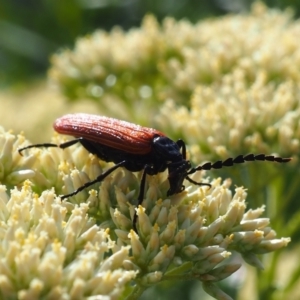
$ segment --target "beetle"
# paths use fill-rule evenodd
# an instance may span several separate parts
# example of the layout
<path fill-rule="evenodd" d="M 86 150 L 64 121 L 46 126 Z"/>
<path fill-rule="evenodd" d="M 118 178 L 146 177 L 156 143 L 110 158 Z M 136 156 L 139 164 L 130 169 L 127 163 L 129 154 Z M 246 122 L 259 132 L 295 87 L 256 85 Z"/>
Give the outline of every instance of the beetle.
<path fill-rule="evenodd" d="M 71 193 L 61 196 L 61 200 L 75 195 L 81 191 L 97 182 L 100 182 L 118 168 L 123 167 L 132 172 L 143 171 L 140 184 L 140 188 L 138 196 L 138 205 L 142 205 L 145 189 L 146 179 L 146 175 L 154 175 L 164 171 L 168 170 L 169 189 L 166 196 L 170 196 L 182 192 L 185 188 L 183 182 L 185 179 L 196 185 L 212 187 L 209 183 L 197 182 L 190 178 L 189 175 L 201 170 L 219 169 L 248 161 L 272 161 L 280 163 L 290 162 L 291 158 L 284 158 L 271 155 L 259 154 L 238 155 L 236 158 L 229 158 L 223 161 L 220 160 L 213 163 L 208 162 L 193 168 L 186 156 L 186 146 L 183 140 L 173 141 L 163 133 L 155 129 L 145 127 L 124 121 L 108 117 L 81 113 L 65 115 L 55 121 L 53 127 L 59 134 L 72 135 L 75 139 L 59 144 L 46 143 L 29 145 L 19 149 L 18 150 L 21 155 L 24 150 L 35 147 L 57 147 L 64 149 L 73 145 L 79 142 L 86 150 L 95 155 L 100 159 L 107 162 L 113 162 L 115 165 L 101 174 L 96 178 L 86 183 Z M 136 210 L 133 219 L 133 228 L 137 233 L 137 213 Z"/>

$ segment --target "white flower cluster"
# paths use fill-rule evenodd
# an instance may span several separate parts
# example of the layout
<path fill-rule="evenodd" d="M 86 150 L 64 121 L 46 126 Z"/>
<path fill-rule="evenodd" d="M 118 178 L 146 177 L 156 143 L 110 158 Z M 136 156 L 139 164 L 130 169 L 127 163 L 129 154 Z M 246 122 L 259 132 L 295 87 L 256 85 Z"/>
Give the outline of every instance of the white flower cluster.
<path fill-rule="evenodd" d="M 69 299 L 89 297 L 95 299 L 136 299 L 146 288 L 163 280 L 199 279 L 203 284 L 205 291 L 218 299 L 230 299 L 214 284 L 235 272 L 241 265 L 229 260 L 233 250 L 239 252 L 246 262 L 260 269 L 262 265 L 257 256 L 282 248 L 289 242 L 289 238 L 277 238 L 268 218 L 263 218 L 264 206 L 256 205 L 257 209 L 246 210 L 246 189 L 237 186 L 232 193 L 230 180 L 203 180 L 201 172 L 194 173 L 193 180 L 209 182 L 213 187 L 200 187 L 187 183 L 183 193 L 167 197 L 168 183 L 166 172 L 155 176 L 148 176 L 142 206 L 135 207 L 141 175 L 118 169 L 100 183 L 62 202 L 56 195 L 71 193 L 86 182 L 95 178 L 112 165 L 101 161 L 78 145 L 63 150 L 58 148 L 28 149 L 20 155 L 17 149 L 28 144 L 23 135 L 16 136 L 0 128 L 0 210 L 1 237 L 0 258 L 0 294 L 5 298 L 32 299 Z M 141 27 L 125 33 L 120 29 L 114 29 L 110 34 L 100 31 L 78 40 L 73 51 L 65 51 L 52 57 L 53 67 L 49 72 L 52 82 L 70 98 L 88 98 L 100 101 L 102 106 L 148 124 L 152 113 L 156 122 L 173 138 L 179 137 L 185 140 L 194 161 L 210 160 L 216 156 L 224 158 L 238 154 L 251 152 L 278 153 L 283 156 L 299 156 L 300 123 L 299 88 L 300 76 L 299 21 L 292 21 L 289 14 L 266 9 L 261 3 L 256 3 L 248 16 L 230 16 L 200 22 L 194 25 L 186 21 L 178 22 L 171 18 L 165 19 L 161 27 L 152 15 L 146 17 Z M 291 167 L 268 191 L 268 199 L 278 204 L 283 196 L 281 188 L 288 181 L 292 181 L 290 194 L 284 205 L 289 205 L 297 194 L 299 185 Z M 279 174 L 266 168 L 262 179 L 250 170 L 248 178 L 251 184 L 252 202 L 265 203 L 252 196 Z M 136 208 L 138 234 L 132 230 L 132 220 Z M 52 143 L 61 143 L 60 137 L 54 136 Z"/>
<path fill-rule="evenodd" d="M 22 299 L 81 299 L 87 296 L 100 295 L 105 296 L 109 299 L 119 299 L 127 284 L 136 276 L 137 272 L 124 269 L 123 265 L 124 261 L 129 260 L 129 253 L 130 247 L 123 247 L 116 250 L 115 243 L 111 241 L 107 230 L 100 230 L 87 214 L 88 204 L 83 203 L 79 206 L 69 204 L 69 209 L 55 196 L 53 191 L 46 191 L 39 197 L 31 192 L 31 184 L 26 180 L 21 190 L 13 189 L 9 197 L 4 186 L 0 187 L 1 224 L 0 271 L 0 292 L 3 299 L 17 298 Z"/>
<path fill-rule="evenodd" d="M 52 57 L 53 66 L 49 72 L 51 81 L 65 94 L 71 98 L 88 98 L 96 100 L 109 111 L 122 117 L 134 116 L 139 123 L 149 124 L 149 116 L 153 116 L 158 125 L 173 137 L 181 137 L 190 145 L 198 146 L 192 152 L 194 161 L 251 152 L 279 153 L 283 155 L 298 155 L 300 132 L 299 122 L 300 114 L 299 98 L 300 64 L 300 22 L 292 20 L 291 14 L 268 9 L 261 2 L 255 2 L 249 15 L 237 15 L 203 21 L 193 25 L 187 21 L 177 21 L 167 17 L 160 26 L 153 16 L 146 16 L 140 29 L 133 29 L 126 33 L 119 29 L 115 29 L 109 34 L 103 31 L 98 31 L 91 35 L 78 39 L 74 51 L 64 51 Z M 157 111 L 158 103 L 161 108 Z M 141 113 L 147 110 L 147 114 Z"/>
<path fill-rule="evenodd" d="M 287 245 L 289 238 L 277 239 L 274 231 L 269 226 L 269 219 L 260 217 L 264 208 L 246 211 L 246 192 L 244 188 L 236 188 L 233 196 L 230 190 L 231 181 L 218 179 L 211 181 L 212 188 L 199 187 L 188 184 L 185 191 L 171 197 L 165 197 L 168 186 L 165 173 L 149 177 L 143 206 L 137 208 L 138 220 L 137 224 L 138 234 L 132 230 L 132 223 L 136 191 L 139 187 L 139 179 L 129 171 L 120 170 L 115 172 L 101 183 L 98 193 L 94 190 L 84 192 L 63 202 L 55 195 L 53 189 L 45 191 L 39 196 L 31 191 L 31 183 L 26 180 L 21 190 L 14 188 L 8 195 L 5 185 L 1 187 L 0 194 L 1 218 L 0 279 L 0 293 L 7 298 L 32 299 L 46 298 L 69 299 L 100 295 L 113 299 L 121 299 L 124 290 L 131 290 L 133 299 L 147 287 L 166 279 L 170 280 L 197 279 L 203 282 L 205 290 L 219 300 L 226 294 L 213 284 L 229 276 L 241 266 L 229 260 L 232 250 L 239 252 L 247 262 L 258 268 L 263 268 L 256 255 L 274 251 Z M 26 167 L 35 189 L 39 189 L 42 174 L 52 182 L 60 182 L 59 189 L 69 192 L 102 172 L 97 159 L 83 151 L 79 145 L 64 150 L 57 148 L 26 150 L 23 158 L 18 153 L 4 156 L 0 161 L 5 166 L 6 160 L 19 171 L 13 171 L 18 182 L 22 179 L 22 169 L 23 159 L 34 157 L 34 169 Z M 24 145 L 23 137 L 16 137 L 9 133 L 2 133 L 0 137 L 2 149 Z M 77 169 L 72 170 L 69 163 L 78 161 Z M 192 179 L 202 181 L 201 174 L 196 173 Z M 9 167 L 4 173 L 9 174 L 13 168 Z M 110 165 L 102 164 L 106 169 Z M 74 203 L 84 202 L 79 205 Z"/>
<path fill-rule="evenodd" d="M 260 77 L 249 88 L 243 74 L 238 72 L 232 75 L 224 76 L 220 83 L 212 86 L 198 86 L 193 95 L 190 109 L 183 107 L 178 108 L 172 100 L 167 101 L 161 109 L 157 119 L 163 127 L 169 128 L 171 132 L 181 132 L 181 136 L 191 147 L 193 160 L 198 161 L 220 157 L 225 158 L 239 154 L 251 152 L 258 153 L 278 153 L 289 156 L 298 156 L 300 149 L 299 141 L 300 137 L 300 108 L 298 98 L 300 87 L 291 82 L 284 82 L 277 86 L 267 83 L 265 75 Z"/>

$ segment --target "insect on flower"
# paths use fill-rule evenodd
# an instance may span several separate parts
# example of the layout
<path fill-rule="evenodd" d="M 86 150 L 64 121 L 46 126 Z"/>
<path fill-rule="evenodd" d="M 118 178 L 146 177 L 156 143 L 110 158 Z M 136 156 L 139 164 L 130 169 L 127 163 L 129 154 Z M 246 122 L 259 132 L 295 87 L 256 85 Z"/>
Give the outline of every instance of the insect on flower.
<path fill-rule="evenodd" d="M 123 167 L 130 171 L 134 172 L 143 170 L 138 197 L 138 205 L 142 204 L 144 196 L 146 179 L 146 175 L 154 175 L 164 171 L 168 170 L 169 189 L 167 193 L 168 196 L 182 192 L 185 188 L 183 182 L 185 179 L 196 185 L 203 186 L 212 186 L 208 183 L 196 182 L 188 176 L 201 170 L 219 169 L 223 167 L 228 167 L 235 164 L 258 160 L 263 161 L 271 161 L 281 163 L 289 162 L 291 159 L 262 154 L 254 155 L 255 154 L 242 155 L 213 163 L 209 162 L 192 168 L 190 161 L 186 159 L 186 146 L 183 140 L 174 141 L 158 130 L 107 117 L 80 113 L 81 114 L 68 114 L 56 120 L 53 125 L 55 130 L 59 133 L 73 136 L 76 138 L 61 144 L 56 144 L 48 143 L 29 145 L 18 150 L 20 154 L 26 149 L 37 147 L 58 147 L 62 149 L 69 147 L 79 142 L 86 150 L 95 155 L 100 159 L 109 162 L 113 162 L 116 164 L 93 180 L 86 183 L 71 193 L 61 196 L 61 200 L 75 195 L 81 191 L 97 182 L 100 182 L 118 168 Z M 137 213 L 135 212 L 133 219 L 133 228 L 137 233 Z"/>

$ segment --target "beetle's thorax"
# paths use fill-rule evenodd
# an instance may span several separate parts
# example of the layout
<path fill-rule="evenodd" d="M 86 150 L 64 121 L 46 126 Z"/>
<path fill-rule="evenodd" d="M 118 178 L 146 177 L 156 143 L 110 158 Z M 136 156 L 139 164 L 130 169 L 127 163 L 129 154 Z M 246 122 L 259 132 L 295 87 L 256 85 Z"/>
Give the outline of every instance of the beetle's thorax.
<path fill-rule="evenodd" d="M 170 162 L 178 162 L 183 160 L 182 154 L 181 154 L 179 146 L 174 141 L 169 138 L 165 136 L 155 136 L 153 140 L 153 150 L 155 151 L 155 155 L 156 155 L 162 160 Z"/>

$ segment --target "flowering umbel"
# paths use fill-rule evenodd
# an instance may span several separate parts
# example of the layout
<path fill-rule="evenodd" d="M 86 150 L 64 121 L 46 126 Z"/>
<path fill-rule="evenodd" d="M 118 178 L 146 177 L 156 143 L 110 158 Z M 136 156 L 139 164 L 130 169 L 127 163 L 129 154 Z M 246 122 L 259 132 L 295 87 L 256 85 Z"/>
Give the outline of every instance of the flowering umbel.
<path fill-rule="evenodd" d="M 78 144 L 63 150 L 55 148 L 28 149 L 21 157 L 16 149 L 30 144 L 23 135 L 15 135 L 0 128 L 0 215 L 1 223 L 0 298 L 41 299 L 70 299 L 79 298 L 102 299 L 135 299 L 149 287 L 165 280 L 169 281 L 195 279 L 201 282 L 205 291 L 217 299 L 230 299 L 215 283 L 236 272 L 242 262 L 232 259 L 235 252 L 240 253 L 244 261 L 258 269 L 262 269 L 261 256 L 286 246 L 290 238 L 276 238 L 276 232 L 271 228 L 269 218 L 263 217 L 264 212 L 273 217 L 272 224 L 281 237 L 299 231 L 299 213 L 294 213 L 299 193 L 297 158 L 299 154 L 299 81 L 300 77 L 299 42 L 300 35 L 299 21 L 293 21 L 289 13 L 267 9 L 262 3 L 255 3 L 249 15 L 234 15 L 202 21 L 196 24 L 167 18 L 160 25 L 153 16 L 146 16 L 140 28 L 125 32 L 116 28 L 110 33 L 99 31 L 77 40 L 74 50 L 63 51 L 53 56 L 49 79 L 70 99 L 89 98 L 100 104 L 103 114 L 129 120 L 136 123 L 156 127 L 174 138 L 185 139 L 192 162 L 198 165 L 205 161 L 250 153 L 278 154 L 295 158 L 286 168 L 269 164 L 254 163 L 247 167 L 228 168 L 227 176 L 247 187 L 232 187 L 231 180 L 202 178 L 203 174 L 199 171 L 191 176 L 194 180 L 210 183 L 212 187 L 199 187 L 184 181 L 186 187 L 182 193 L 167 198 L 168 182 L 166 173 L 148 177 L 142 206 L 135 207 L 142 174 L 119 169 L 99 183 L 62 202 L 58 195 L 68 194 L 111 167 L 109 163 L 101 162 Z M 279 259 L 276 255 L 272 264 L 265 264 L 268 272 L 265 286 L 257 286 L 257 294 L 260 290 L 276 291 L 274 281 Z M 132 219 L 136 210 L 138 234 L 132 230 Z M 56 134 L 51 142 L 60 143 L 66 141 Z M 292 275 L 287 287 L 296 286 Z M 246 198 L 253 209 L 246 210 Z M 242 176 L 233 175 L 238 170 Z M 289 184 L 289 193 L 284 192 Z"/>
<path fill-rule="evenodd" d="M 109 167 L 106 163 L 100 167 L 98 160 L 84 151 L 80 145 L 64 150 L 56 148 L 28 150 L 23 158 L 15 155 L 16 147 L 24 145 L 25 139 L 21 136 L 16 137 L 3 131 L 1 135 L 1 149 L 13 149 L 2 156 L 1 162 L 4 167 L 5 174 L 14 173 L 15 182 L 22 181 L 22 160 L 33 156 L 31 165 L 26 165 L 28 174 L 32 174 L 31 183 L 26 180 L 21 188 L 13 188 L 9 193 L 3 185 L 0 190 L 2 244 L 0 251 L 1 259 L 0 268 L 1 272 L 0 293 L 5 298 L 36 299 L 41 297 L 73 299 L 75 297 L 105 296 L 109 299 L 124 299 L 126 294 L 129 299 L 136 299 L 146 288 L 163 280 L 173 280 L 196 279 L 202 282 L 205 290 L 217 299 L 230 299 L 214 283 L 226 278 L 236 271 L 241 265 L 229 259 L 233 251 L 239 252 L 249 264 L 261 269 L 262 265 L 257 256 L 282 248 L 289 242 L 289 238 L 276 238 L 276 234 L 269 226 L 269 219 L 261 217 L 264 207 L 246 211 L 246 190 L 238 186 L 233 194 L 230 190 L 231 181 L 218 179 L 210 181 L 212 187 L 199 187 L 188 184 L 184 192 L 168 198 L 165 196 L 168 186 L 165 173 L 149 177 L 143 206 L 137 207 L 139 235 L 132 230 L 132 221 L 135 207 L 136 191 L 139 187 L 139 176 L 125 170 L 116 171 L 93 190 L 83 192 L 63 202 L 54 193 L 53 189 L 42 192 L 40 196 L 32 192 L 32 188 L 38 190 L 42 178 L 51 178 L 44 185 L 55 181 L 57 191 L 69 192 Z M 203 180 L 200 173 L 196 173 L 193 180 Z M 6 181 L 13 177 L 7 175 Z M 5 165 L 6 160 L 11 162 Z"/>
<path fill-rule="evenodd" d="M 60 52 L 52 57 L 52 67 L 49 72 L 50 80 L 70 99 L 88 98 L 98 102 L 102 109 L 110 110 L 112 116 L 118 114 L 120 119 L 127 118 L 149 126 L 149 116 L 152 116 L 157 125 L 174 138 L 179 137 L 185 140 L 188 145 L 195 145 L 191 152 L 194 161 L 226 157 L 251 152 L 280 153 L 281 155 L 298 156 L 300 148 L 299 144 L 300 132 L 299 128 L 300 108 L 299 104 L 300 58 L 299 42 L 300 38 L 300 21 L 292 19 L 290 11 L 284 12 L 267 8 L 262 2 L 255 2 L 250 13 L 246 15 L 230 15 L 220 18 L 204 20 L 194 24 L 186 20 L 178 21 L 167 17 L 160 25 L 153 16 L 145 16 L 141 27 L 125 32 L 117 27 L 109 33 L 100 30 L 90 35 L 78 39 L 74 49 Z"/>
<path fill-rule="evenodd" d="M 121 247 L 117 249 L 114 242 L 110 238 L 107 230 L 100 229 L 87 214 L 88 204 L 83 203 L 79 206 L 75 205 L 65 205 L 54 195 L 53 191 L 46 191 L 39 197 L 31 191 L 30 182 L 26 180 L 21 190 L 12 189 L 9 197 L 4 186 L 0 186 L 1 224 L 1 246 L 0 253 L 1 257 L 0 268 L 1 275 L 0 286 L 0 292 L 3 299 L 17 298 L 22 299 L 72 299 L 95 295 L 105 295 L 110 299 L 119 299 L 127 284 L 136 276 L 137 272 L 132 270 L 127 270 L 123 268 L 124 261 L 129 260 L 129 253 L 130 247 Z"/>

